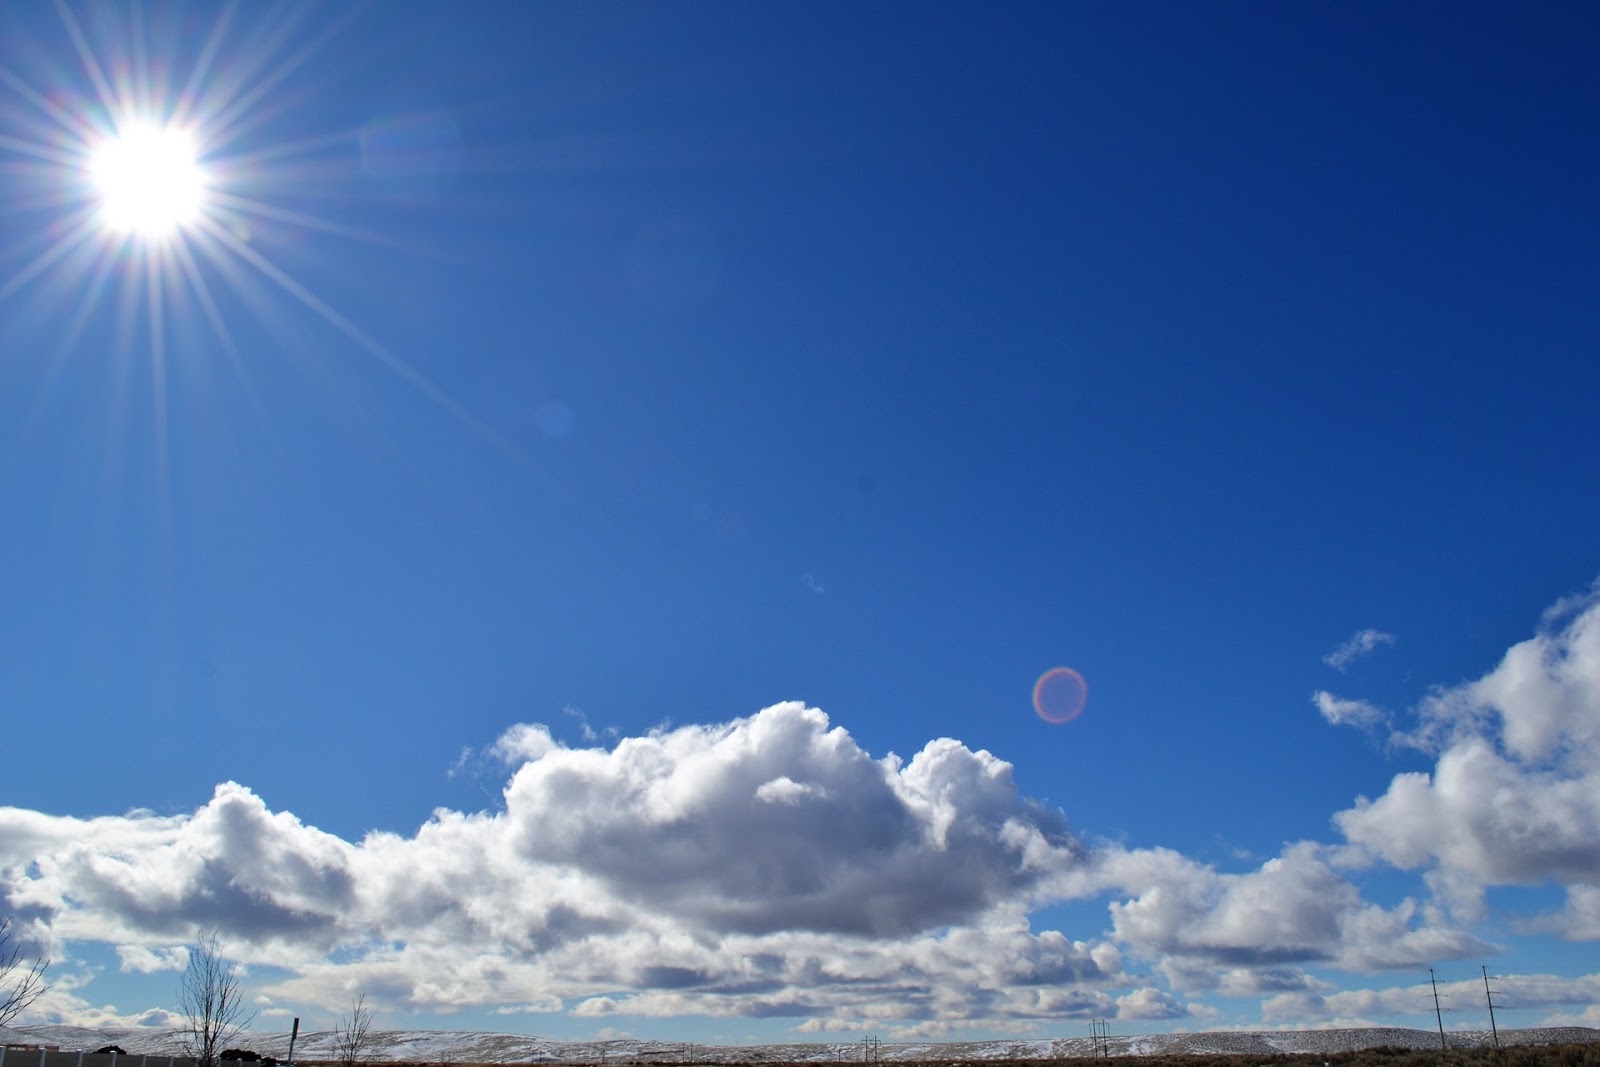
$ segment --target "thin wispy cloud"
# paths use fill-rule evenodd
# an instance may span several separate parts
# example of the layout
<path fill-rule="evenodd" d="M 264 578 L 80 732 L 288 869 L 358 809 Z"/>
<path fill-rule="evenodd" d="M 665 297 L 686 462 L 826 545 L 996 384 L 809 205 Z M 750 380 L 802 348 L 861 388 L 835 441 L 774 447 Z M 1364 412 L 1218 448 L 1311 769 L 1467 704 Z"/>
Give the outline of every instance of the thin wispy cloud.
<path fill-rule="evenodd" d="M 1381 709 L 1366 701 L 1340 698 L 1325 690 L 1319 690 L 1313 694 L 1312 701 L 1322 716 L 1329 724 L 1337 726 L 1353 726 L 1367 730 L 1373 730 L 1388 723 L 1388 715 Z"/>
<path fill-rule="evenodd" d="M 1392 634 L 1369 628 L 1358 631 L 1343 643 L 1323 657 L 1324 663 L 1342 672 L 1351 664 L 1365 657 L 1381 646 L 1395 644 L 1395 638 Z"/>
<path fill-rule="evenodd" d="M 579 708 L 569 705 L 562 708 L 563 714 L 575 720 L 579 727 L 582 739 L 586 742 L 593 742 L 599 739 L 599 734 L 590 723 L 586 713 Z"/>

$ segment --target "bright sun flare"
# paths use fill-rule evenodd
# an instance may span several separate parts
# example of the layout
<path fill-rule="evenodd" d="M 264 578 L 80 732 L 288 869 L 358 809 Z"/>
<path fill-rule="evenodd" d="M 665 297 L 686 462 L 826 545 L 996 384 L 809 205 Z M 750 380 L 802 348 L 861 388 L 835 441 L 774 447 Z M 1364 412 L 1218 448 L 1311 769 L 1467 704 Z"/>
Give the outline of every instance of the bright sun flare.
<path fill-rule="evenodd" d="M 167 238 L 198 218 L 207 182 L 198 162 L 198 147 L 193 136 L 184 130 L 142 122 L 123 127 L 94 151 L 89 171 L 100 198 L 101 218 L 111 231 L 154 239 Z"/>

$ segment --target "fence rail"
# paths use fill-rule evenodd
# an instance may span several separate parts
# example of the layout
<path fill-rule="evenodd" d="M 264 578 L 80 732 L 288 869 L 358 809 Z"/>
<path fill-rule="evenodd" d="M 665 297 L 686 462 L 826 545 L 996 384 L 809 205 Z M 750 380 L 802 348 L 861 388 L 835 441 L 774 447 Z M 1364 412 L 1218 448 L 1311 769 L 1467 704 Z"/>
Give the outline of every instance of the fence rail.
<path fill-rule="evenodd" d="M 58 1051 L 47 1049 L 8 1048 L 0 1044 L 0 1067 L 196 1067 L 197 1061 L 189 1057 L 135 1054 L 97 1053 L 78 1051 Z"/>

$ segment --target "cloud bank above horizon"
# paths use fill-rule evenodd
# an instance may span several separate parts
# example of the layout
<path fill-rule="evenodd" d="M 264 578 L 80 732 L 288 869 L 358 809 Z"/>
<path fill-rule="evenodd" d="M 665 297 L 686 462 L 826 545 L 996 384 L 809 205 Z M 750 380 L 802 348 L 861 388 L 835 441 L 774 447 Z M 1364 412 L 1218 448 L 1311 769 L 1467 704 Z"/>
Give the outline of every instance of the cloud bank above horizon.
<path fill-rule="evenodd" d="M 1427 753 L 1432 771 L 1396 773 L 1385 792 L 1330 815 L 1336 841 L 1296 840 L 1256 868 L 1232 873 L 1172 850 L 1102 839 L 1019 790 L 1005 759 L 944 737 L 909 757 L 871 755 L 820 709 L 785 702 L 723 724 L 674 726 L 587 747 L 564 745 L 541 723 L 516 723 L 482 753 L 506 773 L 500 807 L 472 813 L 441 808 L 411 836 L 376 831 L 349 842 L 266 805 L 247 785 L 226 781 L 194 813 L 164 816 L 141 810 L 86 819 L 0 807 L 0 905 L 30 946 L 59 960 L 56 986 L 34 1011 L 37 1018 L 94 1025 L 166 1021 L 156 1004 L 96 1006 L 73 945 L 108 945 L 126 972 L 177 971 L 198 928 L 217 928 L 239 960 L 275 971 L 255 988 L 269 1002 L 341 1004 L 358 988 L 384 1013 L 564 1013 L 585 1021 L 680 1016 L 789 1019 L 800 1033 L 846 1033 L 874 1027 L 897 1037 L 940 1036 L 986 1026 L 1016 1032 L 1059 1019 L 1167 1020 L 1198 1027 L 1217 1019 L 1216 998 L 1259 998 L 1262 1024 L 1353 1023 L 1416 1007 L 1398 993 L 1330 984 L 1328 971 L 1364 977 L 1496 954 L 1487 894 L 1498 887 L 1554 884 L 1564 891 L 1560 909 L 1521 916 L 1519 930 L 1575 940 L 1600 940 L 1600 594 L 1564 602 L 1481 679 L 1431 692 L 1400 730 L 1356 699 L 1320 692 L 1315 703 L 1330 723 L 1391 730 L 1390 742 Z M 1541 980 L 1550 1021 L 1600 1024 L 1591 977 Z M 1044 908 L 1103 901 L 1106 921 L 1093 930 L 1057 930 L 1038 920 Z M 1411 877 L 1416 890 L 1387 905 L 1370 898 L 1362 879 L 1375 871 Z"/>

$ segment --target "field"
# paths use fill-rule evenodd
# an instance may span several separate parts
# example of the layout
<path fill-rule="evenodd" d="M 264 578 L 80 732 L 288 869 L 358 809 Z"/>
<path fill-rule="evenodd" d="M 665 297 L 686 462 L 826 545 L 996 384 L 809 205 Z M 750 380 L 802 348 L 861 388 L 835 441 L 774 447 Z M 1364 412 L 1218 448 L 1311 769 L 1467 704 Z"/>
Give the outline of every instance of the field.
<path fill-rule="evenodd" d="M 848 1042 L 745 1045 L 705 1045 L 630 1039 L 584 1042 L 558 1041 L 534 1036 L 450 1031 L 373 1031 L 363 1061 L 384 1067 L 502 1067 L 508 1063 L 613 1067 L 815 1067 L 826 1064 L 893 1064 L 897 1067 L 986 1067 L 1014 1061 L 1045 1067 L 1091 1067 L 1106 1060 L 1191 1067 L 1256 1067 L 1269 1064 L 1306 1067 L 1525 1067 L 1552 1064 L 1562 1067 L 1600 1067 L 1600 1030 L 1580 1027 L 1501 1029 L 1498 1050 L 1489 1031 L 1450 1031 L 1447 1049 L 1441 1049 L 1438 1031 L 1401 1028 L 1207 1032 L 1181 1034 L 1089 1036 L 967 1042 Z M 117 1045 L 133 1057 L 182 1055 L 182 1032 L 149 1028 L 91 1028 L 39 1025 L 8 1031 L 3 1037 L 71 1050 Z M 332 1067 L 336 1062 L 332 1032 L 301 1032 L 294 1057 L 298 1067 Z M 269 1058 L 287 1059 L 289 1034 L 259 1031 L 241 1036 L 235 1044 Z"/>
<path fill-rule="evenodd" d="M 1117 1061 L 1140 1067 L 1600 1067 L 1600 1041 L 1579 1043 L 1508 1045 L 1502 1048 L 1451 1048 L 1446 1050 L 1382 1047 L 1325 1055 L 1313 1053 L 1239 1054 L 1209 1053 L 1177 1053 L 1119 1056 Z M 1096 1067 L 1105 1063 L 1107 1056 L 1012 1060 L 1002 1058 L 901 1060 L 893 1061 L 905 1067 L 989 1067 L 1014 1062 L 1036 1067 Z M 671 1058 L 608 1061 L 620 1066 L 682 1064 L 686 1067 L 712 1067 L 723 1062 L 708 1057 L 685 1060 Z M 775 1067 L 816 1067 L 823 1063 L 863 1063 L 861 1058 L 850 1060 L 821 1061 L 813 1059 L 760 1061 Z M 385 1067 L 496 1067 L 500 1065 L 418 1061 L 394 1063 Z M 299 1067 L 341 1067 L 336 1061 L 299 1061 Z M 585 1060 L 586 1067 L 596 1061 Z"/>

